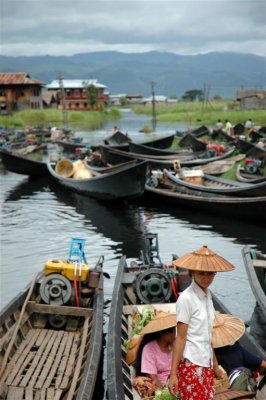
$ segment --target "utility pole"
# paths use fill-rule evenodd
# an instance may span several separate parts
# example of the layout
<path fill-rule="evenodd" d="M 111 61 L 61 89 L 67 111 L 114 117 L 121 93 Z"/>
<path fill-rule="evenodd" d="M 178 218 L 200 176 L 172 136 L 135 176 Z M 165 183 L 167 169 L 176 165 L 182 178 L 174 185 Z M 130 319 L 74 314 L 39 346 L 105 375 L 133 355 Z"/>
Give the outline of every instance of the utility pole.
<path fill-rule="evenodd" d="M 154 92 L 155 82 L 153 81 L 149 82 L 151 83 L 152 99 L 152 127 L 154 132 L 156 129 L 156 117 L 155 100 L 155 90 Z"/>
<path fill-rule="evenodd" d="M 63 128 L 66 130 L 68 130 L 68 116 L 66 107 L 65 94 L 64 90 L 63 79 L 64 79 L 62 75 L 61 74 L 58 78 L 59 85 L 61 92 L 62 110 Z"/>

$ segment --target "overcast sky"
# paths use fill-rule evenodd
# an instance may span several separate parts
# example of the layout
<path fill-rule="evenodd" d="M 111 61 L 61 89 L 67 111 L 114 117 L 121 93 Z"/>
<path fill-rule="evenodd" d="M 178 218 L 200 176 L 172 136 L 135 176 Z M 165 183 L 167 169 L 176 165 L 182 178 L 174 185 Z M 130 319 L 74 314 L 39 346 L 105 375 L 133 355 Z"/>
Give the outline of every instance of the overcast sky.
<path fill-rule="evenodd" d="M 213 51 L 228 51 L 257 54 L 266 56 L 266 0 L 85 0 L 0 0 L 0 6 L 1 54 L 14 56 L 31 55 L 68 55 L 96 51 L 144 52 L 153 50 L 173 52 L 179 54 L 195 54 Z"/>

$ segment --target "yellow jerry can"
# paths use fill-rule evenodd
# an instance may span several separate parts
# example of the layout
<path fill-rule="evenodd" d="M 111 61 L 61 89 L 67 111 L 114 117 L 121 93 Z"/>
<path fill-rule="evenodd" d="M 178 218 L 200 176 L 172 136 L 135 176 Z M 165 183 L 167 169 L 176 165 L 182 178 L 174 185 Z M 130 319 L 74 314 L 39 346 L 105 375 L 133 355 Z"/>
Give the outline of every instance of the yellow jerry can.
<path fill-rule="evenodd" d="M 57 273 L 62 275 L 69 279 L 70 281 L 74 281 L 75 275 L 75 264 L 69 262 L 65 260 L 48 260 L 45 265 L 44 275 L 48 275 L 53 273 Z M 81 264 L 81 277 L 80 274 L 80 265 L 76 263 L 76 279 L 79 281 L 84 281 L 87 279 L 89 272 L 89 266 L 86 264 Z"/>

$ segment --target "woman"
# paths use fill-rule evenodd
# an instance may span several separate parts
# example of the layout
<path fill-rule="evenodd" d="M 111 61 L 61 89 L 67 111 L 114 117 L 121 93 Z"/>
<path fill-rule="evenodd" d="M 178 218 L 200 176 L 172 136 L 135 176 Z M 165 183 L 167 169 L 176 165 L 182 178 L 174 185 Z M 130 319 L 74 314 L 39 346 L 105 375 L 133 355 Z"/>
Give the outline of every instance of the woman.
<path fill-rule="evenodd" d="M 250 377 L 254 375 L 257 371 L 263 375 L 266 371 L 266 360 L 264 360 L 260 357 L 250 352 L 237 341 L 245 334 L 245 324 L 240 318 L 227 314 L 222 314 L 218 313 L 215 317 L 212 336 L 212 343 L 218 363 L 223 367 L 229 377 L 230 387 L 236 388 L 238 377 L 240 377 L 242 373 L 245 374 L 245 370 L 248 370 Z M 248 391 L 248 388 L 244 389 Z"/>
<path fill-rule="evenodd" d="M 172 357 L 172 350 L 176 332 L 176 319 L 175 314 L 171 314 L 160 311 L 153 320 L 148 323 L 141 331 L 141 335 L 144 335 L 137 352 L 137 359 L 135 364 L 136 374 L 137 377 L 143 375 L 151 379 L 154 389 L 162 388 L 165 385 L 170 373 Z M 143 396 L 143 388 L 140 388 L 140 382 L 143 382 L 137 378 L 134 382 L 134 386 Z"/>
<path fill-rule="evenodd" d="M 200 249 L 184 256 L 172 262 L 177 267 L 185 268 L 191 271 L 192 278 L 192 282 L 190 286 L 182 292 L 177 301 L 176 305 L 177 335 L 174 344 L 170 377 L 169 382 L 169 390 L 174 396 L 179 390 L 180 400 L 209 400 L 213 399 L 214 372 L 217 378 L 222 378 L 222 371 L 220 370 L 211 345 L 212 329 L 214 318 L 214 309 L 209 288 L 217 272 L 229 271 L 234 269 L 233 265 L 204 246 Z"/>

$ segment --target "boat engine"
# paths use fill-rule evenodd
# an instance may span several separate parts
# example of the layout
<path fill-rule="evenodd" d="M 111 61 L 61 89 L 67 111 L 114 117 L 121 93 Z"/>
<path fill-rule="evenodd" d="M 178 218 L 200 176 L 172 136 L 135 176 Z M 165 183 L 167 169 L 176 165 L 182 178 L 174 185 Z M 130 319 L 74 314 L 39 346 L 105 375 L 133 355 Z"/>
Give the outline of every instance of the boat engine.
<path fill-rule="evenodd" d="M 249 173 L 250 174 L 255 174 L 257 173 L 259 168 L 260 168 L 262 164 L 261 160 L 255 159 L 246 159 L 245 161 L 244 168 L 245 172 Z"/>
<path fill-rule="evenodd" d="M 42 301 L 47 304 L 57 306 L 69 305 L 74 306 L 80 306 L 82 287 L 85 285 L 88 289 L 89 273 L 89 267 L 84 252 L 85 240 L 81 239 L 72 239 L 68 260 L 48 260 L 45 266 L 43 278 L 40 285 L 39 292 Z M 60 329 L 66 322 L 66 317 L 59 314 L 50 314 L 49 321 L 54 328 Z"/>
<path fill-rule="evenodd" d="M 172 298 L 176 288 L 176 272 L 166 266 L 164 266 L 159 256 L 158 239 L 157 234 L 149 233 L 144 236 L 145 250 L 141 252 L 141 268 L 145 268 L 145 270 L 139 273 L 136 280 L 135 287 L 136 294 L 140 301 L 145 304 L 154 303 L 163 303 L 168 301 Z"/>
<path fill-rule="evenodd" d="M 207 145 L 207 154 L 208 158 L 212 158 L 218 156 L 224 151 L 224 146 L 222 145 L 214 144 L 211 144 Z"/>

